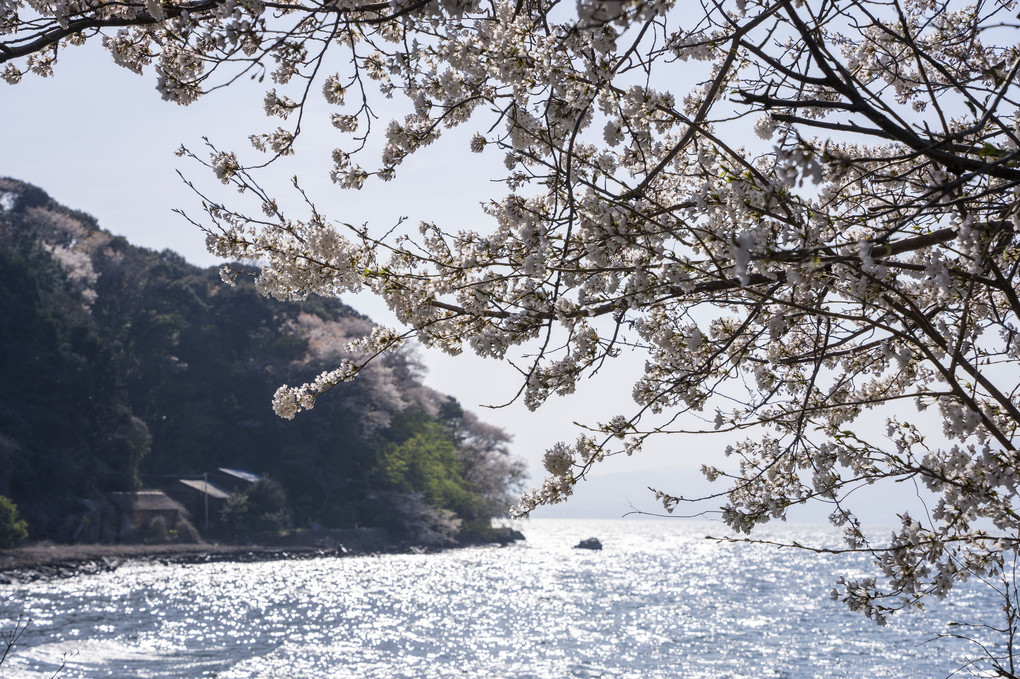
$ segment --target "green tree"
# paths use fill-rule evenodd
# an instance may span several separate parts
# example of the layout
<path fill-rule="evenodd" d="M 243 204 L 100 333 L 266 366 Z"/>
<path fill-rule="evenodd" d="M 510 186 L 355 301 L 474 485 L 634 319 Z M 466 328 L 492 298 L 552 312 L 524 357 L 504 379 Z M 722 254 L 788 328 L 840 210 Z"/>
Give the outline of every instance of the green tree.
<path fill-rule="evenodd" d="M 247 541 L 262 539 L 277 535 L 286 525 L 289 517 L 286 492 L 282 485 L 268 478 L 263 478 L 242 491 L 233 493 L 227 500 L 220 516 L 221 528 L 228 539 Z"/>
<path fill-rule="evenodd" d="M 438 422 L 416 413 L 394 427 L 395 432 L 404 432 L 409 434 L 405 439 L 382 446 L 377 469 L 384 483 L 392 489 L 402 493 L 420 493 L 427 504 L 454 511 L 457 515 L 473 514 L 473 507 L 478 503 L 478 499 L 465 482 L 462 466 L 457 459 L 458 449 L 449 432 Z"/>
<path fill-rule="evenodd" d="M 5 549 L 13 547 L 28 537 L 28 529 L 27 524 L 24 520 L 20 519 L 16 505 L 12 500 L 5 496 L 0 495 L 0 549 Z"/>
<path fill-rule="evenodd" d="M 135 417 L 123 389 L 116 348 L 104 340 L 94 315 L 94 273 L 84 250 L 74 252 L 66 245 L 76 238 L 78 243 L 87 242 L 93 226 L 85 217 L 54 204 L 43 191 L 0 179 L 0 191 L 15 189 L 17 193 L 6 193 L 13 207 L 0 213 L 0 428 L 4 440 L 0 445 L 0 492 L 14 499 L 34 536 L 67 539 L 80 524 L 81 501 L 109 492 L 137 488 L 139 466 L 149 447 L 147 426 Z"/>

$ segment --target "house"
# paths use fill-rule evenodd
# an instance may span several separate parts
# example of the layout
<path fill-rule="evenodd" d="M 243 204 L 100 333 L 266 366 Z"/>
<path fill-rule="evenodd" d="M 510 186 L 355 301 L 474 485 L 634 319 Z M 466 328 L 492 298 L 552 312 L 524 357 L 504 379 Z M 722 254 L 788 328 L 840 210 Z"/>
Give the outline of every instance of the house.
<path fill-rule="evenodd" d="M 148 530 L 156 528 L 161 521 L 165 530 L 175 529 L 181 521 L 187 517 L 186 509 L 162 492 L 154 490 L 143 490 L 135 492 L 118 492 L 110 493 L 110 500 L 115 509 L 116 531 L 118 540 L 134 539 Z"/>
<path fill-rule="evenodd" d="M 248 471 L 228 468 L 219 468 L 200 477 L 182 478 L 165 490 L 185 507 L 199 529 L 206 530 L 217 525 L 222 510 L 231 494 L 243 492 L 262 478 Z"/>

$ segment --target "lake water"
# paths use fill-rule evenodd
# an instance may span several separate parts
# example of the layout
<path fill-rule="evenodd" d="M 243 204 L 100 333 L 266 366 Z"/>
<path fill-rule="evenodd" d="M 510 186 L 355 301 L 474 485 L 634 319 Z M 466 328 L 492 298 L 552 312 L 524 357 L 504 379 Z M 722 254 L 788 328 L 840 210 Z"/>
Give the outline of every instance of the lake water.
<path fill-rule="evenodd" d="M 947 603 L 924 612 L 896 616 L 882 629 L 827 597 L 838 574 L 857 574 L 867 567 L 866 559 L 823 558 L 801 551 L 706 541 L 703 535 L 723 533 L 720 525 L 659 521 L 595 521 L 533 520 L 520 526 L 529 540 L 513 546 L 471 548 L 428 555 L 385 555 L 247 564 L 160 565 L 128 564 L 111 573 L 52 582 L 1 586 L 3 629 L 10 629 L 20 613 L 33 619 L 22 641 L 0 671 L 5 678 L 51 677 L 66 655 L 69 664 L 57 675 L 62 679 L 102 677 L 137 678 L 216 677 L 220 679 L 306 677 L 493 677 L 497 678 L 622 677 L 945 677 L 978 649 L 960 640 L 932 640 L 952 620 L 996 622 L 997 602 L 989 586 L 970 584 Z M 778 536 L 833 544 L 831 531 L 783 525 Z M 581 538 L 598 536 L 606 547 L 600 552 L 571 549 Z"/>

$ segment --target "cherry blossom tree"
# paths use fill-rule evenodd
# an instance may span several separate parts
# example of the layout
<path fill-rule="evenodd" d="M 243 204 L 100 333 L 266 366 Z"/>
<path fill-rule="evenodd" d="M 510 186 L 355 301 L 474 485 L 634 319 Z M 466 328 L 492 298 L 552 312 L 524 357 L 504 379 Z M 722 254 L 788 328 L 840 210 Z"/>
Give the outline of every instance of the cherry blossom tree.
<path fill-rule="evenodd" d="M 101 39 L 118 63 L 137 71 L 151 65 L 164 98 L 183 104 L 245 76 L 270 79 L 264 110 L 281 126 L 251 135 L 252 151 L 185 152 L 243 193 L 230 203 L 204 196 L 209 248 L 226 259 L 258 262 L 259 289 L 281 299 L 369 290 L 384 299 L 405 328 L 376 329 L 349 349 L 358 357 L 299 387 L 280 387 L 274 408 L 290 418 L 377 356 L 412 337 L 430 347 L 510 360 L 520 370 L 520 399 L 536 409 L 552 394 L 565 394 L 622 352 L 639 352 L 647 360 L 620 414 L 547 451 L 547 481 L 521 500 L 517 513 L 562 500 L 606 455 L 635 453 L 652 437 L 680 432 L 729 432 L 731 464 L 703 470 L 721 484 L 722 520 L 743 534 L 805 502 L 826 503 L 850 550 L 873 553 L 879 577 L 843 581 L 833 595 L 881 623 L 893 610 L 947 593 L 961 579 L 1000 572 L 1019 544 L 1020 314 L 1017 192 L 1020 181 L 1017 3 L 1012 0 L 600 0 L 393 0 L 188 0 L 0 0 L 0 68 L 10 84 L 30 73 L 46 76 L 73 44 Z M 329 103 L 338 139 L 331 179 L 345 190 L 393 178 L 406 158 L 462 126 L 472 132 L 470 151 L 501 156 L 507 170 L 479 231 L 453 231 L 429 222 L 410 234 L 330 221 L 309 197 L 304 215 L 286 214 L 258 177 L 258 167 L 292 150 L 311 96 Z M 926 516 L 903 515 L 891 539 L 866 534 L 847 497 L 864 484 L 911 481 L 934 498 Z M 379 97 L 396 97 L 407 114 L 380 130 L 372 103 Z M 909 415 L 916 410 L 936 410 L 943 431 L 923 431 Z M 656 492 L 668 512 L 686 501 L 671 488 Z M 380 156 L 367 157 L 366 147 L 378 136 L 386 143 Z M 1010 660 L 991 658 L 996 668 L 1014 677 Z"/>

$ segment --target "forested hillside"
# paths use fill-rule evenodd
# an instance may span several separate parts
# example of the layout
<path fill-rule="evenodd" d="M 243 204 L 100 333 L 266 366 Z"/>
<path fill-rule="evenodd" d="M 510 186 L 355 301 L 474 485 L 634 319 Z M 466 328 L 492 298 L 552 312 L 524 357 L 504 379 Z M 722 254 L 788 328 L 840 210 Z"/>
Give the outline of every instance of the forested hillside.
<path fill-rule="evenodd" d="M 522 468 L 507 454 L 508 435 L 461 410 L 456 401 L 423 386 L 421 369 L 408 353 L 389 356 L 321 399 L 314 415 L 287 421 L 274 416 L 269 402 L 281 383 L 301 383 L 337 363 L 347 339 L 362 334 L 372 321 L 340 303 L 319 299 L 286 304 L 264 298 L 244 279 L 232 288 L 221 281 L 217 270 L 196 268 L 171 251 L 155 252 L 137 247 L 100 229 L 92 217 L 60 206 L 39 188 L 0 178 L 0 493 L 12 497 L 29 523 L 31 536 L 67 540 L 80 524 L 84 512 L 109 492 L 159 486 L 164 480 L 221 467 L 241 468 L 268 475 L 285 486 L 293 524 L 339 527 L 382 524 L 395 529 L 455 515 L 469 524 L 482 524 L 505 510 Z"/>

